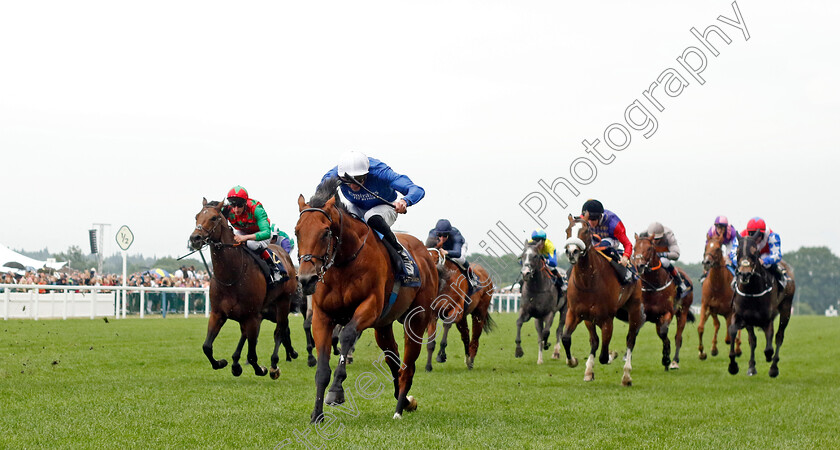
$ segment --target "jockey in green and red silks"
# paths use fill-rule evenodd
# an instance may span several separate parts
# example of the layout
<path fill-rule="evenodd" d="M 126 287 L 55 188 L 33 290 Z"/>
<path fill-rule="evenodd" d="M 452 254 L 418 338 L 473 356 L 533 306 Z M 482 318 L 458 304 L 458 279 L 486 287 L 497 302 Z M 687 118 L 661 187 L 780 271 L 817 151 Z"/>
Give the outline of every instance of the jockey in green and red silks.
<path fill-rule="evenodd" d="M 246 189 L 238 185 L 230 189 L 227 196 L 227 202 L 222 211 L 234 229 L 234 238 L 237 243 L 245 243 L 248 248 L 261 254 L 272 270 L 272 282 L 282 282 L 287 272 L 282 264 L 272 259 L 271 253 L 265 250 L 268 246 L 271 235 L 271 225 L 265 210 L 260 202 L 250 198 Z"/>

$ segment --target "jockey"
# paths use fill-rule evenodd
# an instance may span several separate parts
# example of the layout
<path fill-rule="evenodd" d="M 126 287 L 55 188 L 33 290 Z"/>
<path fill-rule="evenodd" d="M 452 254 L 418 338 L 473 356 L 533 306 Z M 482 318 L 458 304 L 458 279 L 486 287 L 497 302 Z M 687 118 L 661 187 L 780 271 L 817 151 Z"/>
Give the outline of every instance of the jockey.
<path fill-rule="evenodd" d="M 234 229 L 234 238 L 237 243 L 245 243 L 247 247 L 261 255 L 271 270 L 271 283 L 279 283 L 285 281 L 288 277 L 286 270 L 279 260 L 274 260 L 267 248 L 270 236 L 270 221 L 261 203 L 250 198 L 245 188 L 237 185 L 231 188 L 227 196 L 227 204 L 223 207 L 222 212 L 227 218 L 230 224 Z M 263 250 L 260 254 L 259 250 Z"/>
<path fill-rule="evenodd" d="M 787 276 L 786 271 L 783 265 L 779 264 L 782 260 L 782 256 L 779 235 L 766 227 L 765 221 L 759 217 L 754 217 L 748 221 L 746 229 L 742 231 L 741 236 L 753 236 L 756 240 L 757 246 L 760 250 L 760 259 L 763 266 L 776 276 L 782 286 L 785 287 L 787 282 Z M 739 244 L 737 239 L 733 242 L 730 254 L 730 262 L 728 266 L 731 272 L 735 273 Z"/>
<path fill-rule="evenodd" d="M 726 266 L 729 268 L 730 266 L 734 267 L 730 262 L 730 255 L 733 245 L 737 243 L 737 237 L 738 233 L 734 226 L 730 225 L 726 216 L 717 216 L 713 225 L 707 232 L 707 242 L 710 238 L 717 237 L 721 237 L 721 244 L 726 250 L 722 252 L 724 256 Z M 708 270 L 705 270 L 703 274 L 700 278 L 701 285 L 708 275 Z"/>
<path fill-rule="evenodd" d="M 445 219 L 440 219 L 436 224 L 435 228 L 430 231 L 426 243 L 427 248 L 435 248 L 441 250 L 445 256 L 451 260 L 463 269 L 467 273 L 470 286 L 470 293 L 477 287 L 478 282 L 466 259 L 468 245 L 465 239 L 457 228 L 452 226 L 449 220 Z"/>
<path fill-rule="evenodd" d="M 608 256 L 619 260 L 620 265 L 625 268 L 629 267 L 632 253 L 632 244 L 626 235 L 626 230 L 620 218 L 614 213 L 605 209 L 600 201 L 591 199 L 584 202 L 581 215 L 588 220 L 596 248 L 603 249 Z M 625 284 L 632 281 L 633 273 L 629 270 L 621 270 L 616 264 L 612 264 Z M 623 253 L 618 257 L 618 250 L 623 247 Z"/>
<path fill-rule="evenodd" d="M 270 224 L 270 243 L 277 245 L 284 249 L 287 253 L 291 254 L 291 253 L 294 248 L 294 240 L 289 235 L 278 228 L 275 224 Z"/>
<path fill-rule="evenodd" d="M 413 183 L 409 177 L 396 173 L 386 164 L 374 158 L 370 158 L 360 152 L 350 151 L 341 156 L 338 165 L 324 175 L 322 182 L 337 176 L 344 182 L 340 187 L 343 196 L 349 203 L 346 208 L 352 213 L 365 220 L 371 228 L 381 234 L 397 271 L 402 273 L 403 282 L 407 285 L 419 283 L 419 276 L 415 272 L 414 263 L 408 252 L 400 243 L 390 228 L 395 222 L 398 214 L 405 214 L 408 207 L 414 205 L 424 197 L 426 191 Z M 398 199 L 397 192 L 404 196 Z"/>
<path fill-rule="evenodd" d="M 682 294 L 688 290 L 688 286 L 685 280 L 677 270 L 675 265 L 671 262 L 678 260 L 680 253 L 679 245 L 671 229 L 663 226 L 660 222 L 654 222 L 649 225 L 647 229 L 647 236 L 652 237 L 655 250 L 660 258 L 661 265 L 664 267 L 678 284 L 677 298 L 682 298 Z"/>
<path fill-rule="evenodd" d="M 532 231 L 531 238 L 528 242 L 530 244 L 537 242 L 542 242 L 541 249 L 541 255 L 545 260 L 550 272 L 553 274 L 558 291 L 558 293 L 562 293 L 565 289 L 564 278 L 557 269 L 557 259 L 556 248 L 552 241 L 548 240 L 546 232 L 541 229 Z"/>

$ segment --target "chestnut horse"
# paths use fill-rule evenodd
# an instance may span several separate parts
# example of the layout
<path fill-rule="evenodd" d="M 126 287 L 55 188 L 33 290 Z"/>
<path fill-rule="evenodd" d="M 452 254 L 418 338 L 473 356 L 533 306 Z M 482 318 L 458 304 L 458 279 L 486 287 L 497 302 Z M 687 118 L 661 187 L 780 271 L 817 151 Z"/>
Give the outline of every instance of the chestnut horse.
<path fill-rule="evenodd" d="M 766 339 L 765 354 L 767 362 L 771 362 L 769 373 L 770 378 L 778 376 L 779 351 L 784 339 L 784 334 L 792 312 L 792 303 L 795 292 L 794 270 L 783 261 L 778 262 L 787 269 L 790 279 L 784 288 L 762 263 L 760 257 L 760 251 L 753 236 L 742 237 L 738 235 L 739 245 L 737 260 L 737 266 L 735 292 L 733 299 L 733 319 L 728 331 L 731 342 L 730 347 L 730 355 L 729 374 L 738 374 L 738 366 L 734 347 L 735 333 L 742 328 L 747 328 L 751 353 L 747 375 L 756 375 L 755 360 L 756 335 L 753 328 L 758 327 L 764 330 Z M 774 321 L 777 315 L 780 317 L 778 330 L 775 334 L 775 354 L 773 349 Z"/>
<path fill-rule="evenodd" d="M 562 317 L 566 307 L 566 300 L 558 290 L 544 258 L 541 254 L 544 241 L 525 242 L 524 250 L 520 257 L 522 278 L 520 307 L 516 323 L 517 327 L 515 357 L 519 358 L 525 355 L 521 346 L 521 326 L 533 317 L 538 339 L 538 352 L 537 365 L 543 364 L 543 351 L 548 349 L 550 345 L 549 341 L 550 331 L 555 315 L 559 310 Z M 556 331 L 556 341 L 553 358 L 559 358 L 560 339 L 563 331 L 563 320 L 560 319 Z"/>
<path fill-rule="evenodd" d="M 305 295 L 312 295 L 312 332 L 317 351 L 316 396 L 311 422 L 318 423 L 323 420 L 323 402 L 333 405 L 345 403 L 343 383 L 347 376 L 347 354 L 362 331 L 374 327 L 377 344 L 384 351 L 379 360 L 385 359 L 393 377 L 394 395 L 397 400 L 394 419 L 402 418 L 403 411 L 414 411 L 418 403 L 409 394 L 415 371 L 415 363 L 420 353 L 423 333 L 434 314 L 430 306 L 438 290 L 439 280 L 435 262 L 418 239 L 404 234 L 396 234 L 401 243 L 413 256 L 418 265 L 421 287 L 401 288 L 393 304 L 389 303 L 388 294 L 392 291 L 395 280 L 388 251 L 368 225 L 348 212 L 337 195 L 340 180 L 333 178 L 321 184 L 307 205 L 302 195 L 298 199 L 300 217 L 295 228 L 300 256 L 299 278 Z M 335 325 L 344 325 L 340 335 L 340 356 L 333 383 L 325 398 L 325 392 L 330 376 L 331 336 Z M 399 361 L 398 350 L 392 327 L 394 320 L 404 321 L 405 335 L 403 360 Z"/>
<path fill-rule="evenodd" d="M 679 369 L 679 354 L 682 343 L 682 335 L 687 321 L 694 321 L 694 317 L 690 310 L 690 306 L 693 301 L 693 291 L 690 287 L 681 300 L 676 298 L 677 288 L 672 277 L 667 270 L 663 267 L 654 242 L 651 237 L 635 235 L 634 260 L 642 285 L 642 296 L 646 321 L 656 324 L 656 331 L 663 344 L 662 357 L 662 364 L 667 372 L 670 369 Z M 670 358 L 670 341 L 668 335 L 668 328 L 675 315 L 677 319 L 677 329 L 675 335 L 675 348 L 673 362 Z M 690 284 L 690 280 L 685 272 L 681 269 L 677 268 L 680 273 Z"/>
<path fill-rule="evenodd" d="M 276 323 L 274 351 L 271 358 L 271 379 L 278 379 L 280 372 L 277 366 L 279 345 L 284 344 L 287 362 L 298 357 L 291 344 L 288 318 L 291 302 L 299 300 L 300 292 L 297 288 L 295 269 L 287 253 L 277 245 L 268 246 L 280 257 L 289 275 L 289 279 L 268 289 L 264 275 L 244 245 L 237 244 L 231 227 L 222 212 L 222 203 L 203 199 L 202 209 L 196 216 L 196 226 L 190 237 L 191 248 L 198 250 L 208 244 L 211 249 L 211 258 L 214 271 L 209 290 L 210 310 L 207 334 L 202 349 L 215 370 L 226 367 L 227 363 L 224 359 L 216 360 L 213 355 L 213 342 L 227 319 L 232 319 L 240 323 L 241 337 L 232 358 L 232 374 L 238 377 L 242 372 L 239 360 L 246 338 L 248 342 L 247 360 L 258 376 L 264 376 L 269 372 L 258 364 L 256 348 L 261 322 L 264 318 Z"/>
<path fill-rule="evenodd" d="M 609 344 L 612 336 L 614 318 L 628 321 L 629 326 L 626 342 L 625 364 L 623 370 L 622 385 L 631 386 L 632 353 L 638 332 L 644 322 L 644 314 L 642 302 L 641 284 L 638 280 L 626 285 L 621 285 L 617 274 L 608 261 L 608 257 L 592 246 L 592 233 L 587 220 L 568 215 L 569 224 L 566 230 L 567 239 L 563 246 L 572 266 L 566 295 L 568 307 L 562 341 L 566 354 L 567 366 L 576 367 L 579 361 L 571 355 L 571 336 L 578 324 L 583 320 L 590 334 L 590 353 L 587 360 L 584 381 L 592 381 L 594 377 L 594 358 L 599 344 L 595 325 L 601 328 L 603 342 L 599 362 L 605 364 L 611 363 L 616 354 L 609 352 Z"/>
<path fill-rule="evenodd" d="M 455 263 L 446 257 L 437 249 L 431 248 L 428 253 L 437 259 L 438 267 L 444 274 L 437 297 L 432 305 L 437 314 L 429 323 L 427 330 L 429 341 L 427 345 L 428 357 L 425 369 L 432 372 L 432 358 L 437 338 L 437 317 L 443 318 L 443 331 L 437 361 L 443 364 L 446 360 L 447 335 L 454 322 L 460 333 L 465 351 L 465 363 L 468 369 L 472 369 L 479 344 L 479 338 L 483 332 L 491 332 L 495 324 L 488 312 L 494 287 L 488 272 L 479 264 L 473 263 L 469 266 L 478 278 L 478 286 L 471 295 L 467 297 L 469 282 Z M 472 316 L 472 338 L 467 321 L 467 314 Z"/>
<path fill-rule="evenodd" d="M 718 315 L 723 316 L 726 324 L 724 333 L 726 345 L 730 344 L 730 338 L 727 330 L 732 322 L 732 298 L 734 293 L 731 286 L 733 277 L 726 267 L 726 261 L 724 256 L 721 236 L 707 238 L 704 255 L 703 267 L 709 274 L 702 284 L 700 316 L 698 325 L 699 343 L 699 359 L 704 361 L 707 357 L 703 344 L 703 337 L 706 320 L 711 316 L 714 324 L 714 332 L 712 339 L 711 356 L 718 356 L 717 339 L 720 324 Z M 739 330 L 736 339 L 736 355 L 741 356 L 741 331 Z"/>

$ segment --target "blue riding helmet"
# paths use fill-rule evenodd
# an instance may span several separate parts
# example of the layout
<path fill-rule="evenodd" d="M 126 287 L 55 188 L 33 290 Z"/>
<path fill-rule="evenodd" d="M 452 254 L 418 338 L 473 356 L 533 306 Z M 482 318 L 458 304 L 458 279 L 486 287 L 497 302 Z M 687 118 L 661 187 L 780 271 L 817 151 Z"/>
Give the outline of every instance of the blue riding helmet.
<path fill-rule="evenodd" d="M 446 219 L 440 219 L 437 223 L 435 227 L 435 235 L 438 236 L 448 235 L 452 232 L 452 227 L 450 221 Z"/>
<path fill-rule="evenodd" d="M 541 229 L 539 230 L 534 230 L 531 235 L 531 239 L 534 240 L 546 240 L 547 236 L 545 231 Z"/>

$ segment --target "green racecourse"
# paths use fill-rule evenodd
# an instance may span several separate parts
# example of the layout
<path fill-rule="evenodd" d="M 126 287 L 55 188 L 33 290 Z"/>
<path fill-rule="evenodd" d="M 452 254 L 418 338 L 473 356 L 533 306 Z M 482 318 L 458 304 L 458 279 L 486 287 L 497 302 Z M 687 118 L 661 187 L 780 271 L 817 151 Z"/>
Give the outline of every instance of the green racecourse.
<path fill-rule="evenodd" d="M 771 380 L 761 352 L 755 377 L 746 376 L 747 354 L 739 358 L 740 374 L 727 374 L 728 348 L 705 361 L 698 360 L 696 324 L 688 324 L 680 370 L 666 373 L 660 365 L 661 345 L 650 323 L 642 328 L 633 361 L 633 387 L 620 386 L 622 361 L 606 366 L 596 365 L 596 381 L 583 383 L 587 334 L 583 326 L 573 334 L 573 349 L 581 364 L 573 369 L 547 355 L 545 364 L 537 367 L 533 321 L 523 326 L 524 359 L 514 359 L 515 314 L 494 314 L 498 329 L 483 336 L 474 371 L 465 369 L 461 344 L 450 339 L 449 361 L 426 374 L 424 350 L 411 393 L 419 399 L 419 410 L 393 421 L 394 402 L 390 389 L 370 401 L 359 396 L 353 383 L 361 372 L 375 372 L 372 362 L 379 354 L 371 331 L 364 332 L 346 383 L 360 412 L 356 418 L 329 407 L 338 419 L 327 432 L 339 432 L 333 441 L 322 440 L 308 424 L 314 400 L 314 368 L 307 368 L 301 316 L 292 317 L 292 339 L 301 357 L 290 363 L 281 360 L 282 378 L 256 377 L 247 365 L 241 378 L 232 377 L 229 368 L 214 372 L 201 351 L 207 321 L 203 317 L 112 320 L 8 320 L 0 323 L 0 448 L 274 448 L 286 438 L 293 442 L 285 448 L 306 448 L 294 436 L 307 433 L 312 448 L 561 448 L 839 448 L 840 400 L 840 319 L 811 316 L 793 316 L 782 351 L 779 378 Z M 216 341 L 216 354 L 228 358 L 238 337 L 238 324 L 229 322 Z M 264 322 L 258 349 L 261 364 L 269 365 L 272 324 Z M 612 348 L 622 350 L 627 327 L 621 322 L 616 328 Z M 711 332 L 706 332 L 706 347 L 709 352 Z"/>

